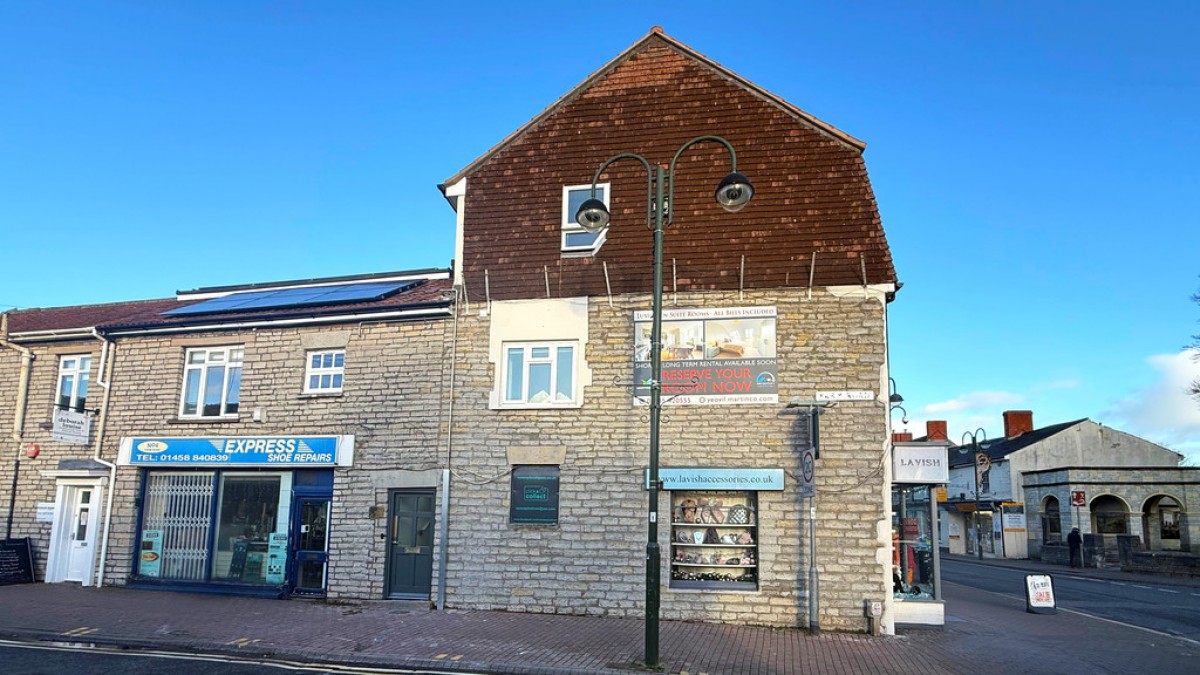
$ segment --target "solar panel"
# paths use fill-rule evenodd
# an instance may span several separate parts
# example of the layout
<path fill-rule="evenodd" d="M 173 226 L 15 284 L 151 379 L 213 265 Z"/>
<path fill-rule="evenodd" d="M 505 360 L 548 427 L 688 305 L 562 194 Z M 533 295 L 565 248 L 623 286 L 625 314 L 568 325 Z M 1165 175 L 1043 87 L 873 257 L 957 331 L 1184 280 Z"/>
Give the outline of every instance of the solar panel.
<path fill-rule="evenodd" d="M 162 315 L 172 316 L 229 312 L 349 303 L 381 299 L 416 286 L 419 282 L 396 282 L 392 281 L 279 289 L 274 290 L 241 292 L 162 312 Z"/>

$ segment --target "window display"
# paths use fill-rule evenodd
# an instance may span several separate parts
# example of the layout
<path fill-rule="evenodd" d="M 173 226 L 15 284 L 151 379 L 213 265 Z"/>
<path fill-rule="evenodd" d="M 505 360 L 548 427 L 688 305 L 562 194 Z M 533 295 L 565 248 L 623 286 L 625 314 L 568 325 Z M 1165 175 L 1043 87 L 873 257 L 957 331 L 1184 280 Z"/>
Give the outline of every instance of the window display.
<path fill-rule="evenodd" d="M 672 492 L 671 563 L 670 588 L 701 588 L 743 590 L 756 590 L 758 578 L 758 531 L 755 493 L 738 491 L 689 492 Z"/>
<path fill-rule="evenodd" d="M 893 487 L 893 591 L 895 597 L 907 599 L 934 599 L 933 541 L 931 536 L 933 516 L 930 507 L 930 490 L 928 486 Z"/>

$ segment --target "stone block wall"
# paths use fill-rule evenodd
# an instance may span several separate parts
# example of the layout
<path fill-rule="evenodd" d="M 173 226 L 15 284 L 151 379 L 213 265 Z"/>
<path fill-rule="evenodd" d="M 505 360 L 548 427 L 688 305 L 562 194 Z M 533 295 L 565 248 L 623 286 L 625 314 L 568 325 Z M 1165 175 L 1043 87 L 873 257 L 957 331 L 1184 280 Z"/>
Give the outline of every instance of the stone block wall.
<path fill-rule="evenodd" d="M 496 374 L 487 358 L 489 324 L 477 311 L 461 317 L 452 446 L 451 548 L 447 586 L 449 607 L 636 617 L 644 615 L 647 504 L 643 473 L 648 463 L 648 407 L 636 404 L 631 394 L 634 310 L 650 308 L 645 295 L 591 298 L 586 362 L 593 375 L 580 409 L 489 410 L 487 398 Z M 670 493 L 661 493 L 659 539 L 662 552 L 662 614 L 663 618 L 788 626 L 805 625 L 807 608 L 807 505 L 799 497 L 799 451 L 807 443 L 805 418 L 783 408 L 792 395 L 811 401 L 818 390 L 880 390 L 885 354 L 882 300 L 861 290 L 839 296 L 826 291 L 777 290 L 678 294 L 677 307 L 776 306 L 779 405 L 665 406 L 662 417 L 660 466 L 785 468 L 785 491 L 759 493 L 759 590 L 753 592 L 669 589 Z M 862 630 L 862 600 L 885 598 L 888 588 L 886 524 L 886 405 L 876 400 L 843 402 L 822 416 L 821 458 L 817 463 L 817 566 L 820 573 L 820 626 L 830 630 Z M 567 456 L 561 468 L 560 520 L 557 526 L 509 524 L 509 449 L 529 446 L 565 447 Z"/>

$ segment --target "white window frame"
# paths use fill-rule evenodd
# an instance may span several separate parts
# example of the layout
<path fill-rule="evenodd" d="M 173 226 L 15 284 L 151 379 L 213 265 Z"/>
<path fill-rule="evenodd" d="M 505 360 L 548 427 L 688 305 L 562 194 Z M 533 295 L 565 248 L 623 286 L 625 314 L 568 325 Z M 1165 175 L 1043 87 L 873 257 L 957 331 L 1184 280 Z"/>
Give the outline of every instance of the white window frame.
<path fill-rule="evenodd" d="M 230 402 L 228 398 L 230 377 L 235 367 L 239 370 L 238 403 L 240 410 L 240 376 L 244 366 L 244 344 L 189 348 L 185 350 L 184 367 L 179 409 L 179 418 L 184 419 L 237 419 L 238 411 L 227 412 Z M 207 382 L 207 372 L 210 366 L 215 365 L 212 360 L 213 354 L 222 354 L 222 359 L 218 364 L 225 368 L 221 384 L 220 411 L 218 415 L 204 415 L 204 404 Z M 199 381 L 197 390 L 196 411 L 192 413 L 185 413 L 189 374 L 194 371 L 199 371 Z M 205 352 L 204 363 L 192 364 L 192 354 Z"/>
<path fill-rule="evenodd" d="M 64 379 L 68 377 L 72 377 L 70 386 L 69 403 L 65 409 L 74 410 L 79 410 L 86 405 L 87 394 L 86 388 L 81 402 L 79 394 L 81 381 L 85 379 L 90 383 L 90 376 L 91 354 L 60 355 L 59 373 L 57 377 L 53 403 L 55 409 L 64 409 L 60 401 L 63 395 Z"/>
<path fill-rule="evenodd" d="M 323 349 L 306 351 L 306 363 L 303 392 L 307 394 L 329 394 L 342 393 L 344 384 L 345 349 Z M 332 357 L 335 365 L 327 366 L 313 366 L 313 357 L 323 357 L 328 355 Z M 331 385 L 327 387 L 318 386 L 314 388 L 311 383 L 314 377 L 318 378 L 319 383 L 321 376 L 330 376 Z M 336 365 L 337 356 L 342 356 L 342 365 Z M 340 378 L 340 382 L 334 386 L 332 382 Z"/>
<path fill-rule="evenodd" d="M 593 254 L 600 249 L 606 238 L 607 228 L 598 233 L 594 242 L 589 245 L 568 245 L 568 234 L 586 233 L 586 230 L 574 221 L 575 213 L 570 212 L 570 193 L 577 191 L 591 191 L 591 183 L 579 185 L 568 185 L 563 187 L 562 199 L 561 238 L 561 251 L 565 254 Z M 609 183 L 598 183 L 596 187 L 602 201 L 608 208 L 611 192 Z"/>
<path fill-rule="evenodd" d="M 542 341 L 508 342 L 501 344 L 501 371 L 499 399 L 501 407 L 525 409 L 568 408 L 578 407 L 581 399 L 579 382 L 580 372 L 580 344 L 576 341 L 565 340 L 561 341 Z M 529 390 L 529 372 L 531 365 L 550 364 L 550 397 L 543 401 L 531 401 Z M 564 347 L 572 348 L 571 369 L 571 393 L 570 400 L 555 400 L 554 395 L 557 385 L 559 371 L 558 350 Z M 522 369 L 522 387 L 520 399 L 508 399 L 510 377 L 509 354 L 511 350 L 523 350 Z M 545 358 L 534 358 L 532 350 L 547 347 L 549 356 Z"/>

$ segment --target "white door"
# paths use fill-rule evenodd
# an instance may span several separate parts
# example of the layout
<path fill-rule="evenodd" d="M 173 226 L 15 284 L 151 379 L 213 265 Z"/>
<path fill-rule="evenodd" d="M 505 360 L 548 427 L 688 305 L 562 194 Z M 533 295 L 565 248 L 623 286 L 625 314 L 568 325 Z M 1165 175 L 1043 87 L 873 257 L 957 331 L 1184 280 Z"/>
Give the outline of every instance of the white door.
<path fill-rule="evenodd" d="M 64 580 L 81 582 L 90 585 L 95 556 L 94 549 L 97 518 L 93 497 L 96 491 L 91 487 L 76 487 L 71 489 L 74 494 L 71 503 L 72 507 L 69 513 L 70 520 L 67 524 L 68 530 Z"/>

